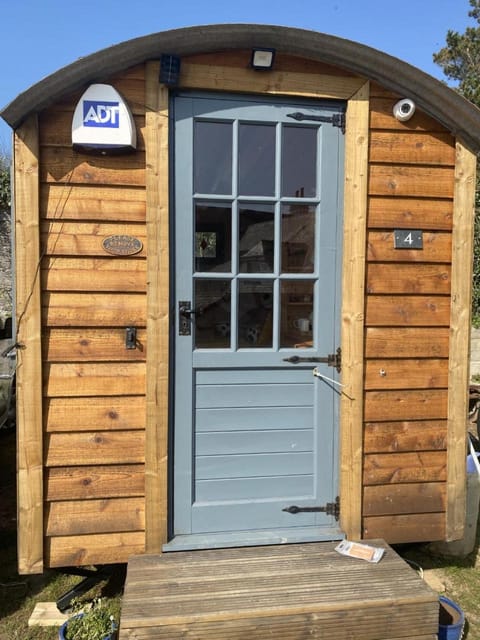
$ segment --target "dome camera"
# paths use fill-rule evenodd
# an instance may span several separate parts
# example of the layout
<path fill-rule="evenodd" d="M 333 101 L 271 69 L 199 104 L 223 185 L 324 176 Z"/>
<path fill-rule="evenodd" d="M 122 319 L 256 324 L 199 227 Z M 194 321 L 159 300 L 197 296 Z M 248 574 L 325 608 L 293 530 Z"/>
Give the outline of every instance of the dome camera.
<path fill-rule="evenodd" d="M 416 106 L 412 99 L 402 99 L 395 104 L 393 108 L 393 114 L 398 121 L 403 122 L 407 121 L 412 118 L 416 110 Z"/>

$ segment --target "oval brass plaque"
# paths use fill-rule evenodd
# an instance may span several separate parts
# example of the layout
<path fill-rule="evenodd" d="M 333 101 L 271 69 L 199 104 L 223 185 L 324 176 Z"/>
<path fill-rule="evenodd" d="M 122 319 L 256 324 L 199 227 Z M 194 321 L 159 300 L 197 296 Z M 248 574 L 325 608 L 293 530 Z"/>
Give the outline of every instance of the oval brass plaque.
<path fill-rule="evenodd" d="M 139 239 L 132 236 L 124 235 L 112 235 L 104 239 L 102 243 L 104 249 L 110 254 L 124 256 L 133 255 L 141 251 L 143 247 L 143 243 Z"/>

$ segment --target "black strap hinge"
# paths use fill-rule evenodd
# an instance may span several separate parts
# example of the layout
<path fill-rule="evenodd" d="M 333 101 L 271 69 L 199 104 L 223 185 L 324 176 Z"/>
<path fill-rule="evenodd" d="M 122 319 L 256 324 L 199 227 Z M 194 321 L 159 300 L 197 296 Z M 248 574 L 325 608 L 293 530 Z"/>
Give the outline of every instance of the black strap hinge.
<path fill-rule="evenodd" d="M 289 357 L 283 359 L 283 361 L 288 362 L 292 364 L 307 363 L 324 363 L 331 367 L 335 367 L 338 373 L 342 372 L 341 371 L 341 348 L 339 347 L 334 354 L 329 354 L 326 356 L 320 356 L 322 357 L 314 356 L 310 357 L 306 356 L 293 355 Z"/>
<path fill-rule="evenodd" d="M 294 119 L 298 121 L 314 121 L 318 122 L 331 123 L 335 127 L 340 128 L 343 134 L 345 133 L 346 123 L 346 119 L 345 112 L 335 113 L 330 116 L 311 115 L 300 112 L 292 112 L 286 116 Z"/>
<path fill-rule="evenodd" d="M 334 516 L 336 521 L 338 521 L 340 516 L 340 500 L 338 495 L 334 501 L 336 502 L 327 503 L 321 506 L 309 506 L 301 507 L 294 505 L 287 507 L 282 509 L 282 511 L 295 515 L 299 513 L 306 513 L 319 512 L 326 513 L 326 515 Z"/>

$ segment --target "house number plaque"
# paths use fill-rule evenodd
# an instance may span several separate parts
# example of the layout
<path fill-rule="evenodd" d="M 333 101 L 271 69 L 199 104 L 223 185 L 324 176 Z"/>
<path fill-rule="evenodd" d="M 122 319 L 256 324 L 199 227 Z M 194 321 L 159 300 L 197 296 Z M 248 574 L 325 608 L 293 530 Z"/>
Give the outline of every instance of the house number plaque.
<path fill-rule="evenodd" d="M 102 243 L 104 250 L 113 255 L 124 256 L 134 255 L 142 250 L 143 244 L 140 239 L 127 235 L 113 235 L 105 238 Z"/>
<path fill-rule="evenodd" d="M 394 230 L 394 249 L 423 249 L 423 232 L 420 230 L 416 230 L 403 229 L 399 230 Z"/>

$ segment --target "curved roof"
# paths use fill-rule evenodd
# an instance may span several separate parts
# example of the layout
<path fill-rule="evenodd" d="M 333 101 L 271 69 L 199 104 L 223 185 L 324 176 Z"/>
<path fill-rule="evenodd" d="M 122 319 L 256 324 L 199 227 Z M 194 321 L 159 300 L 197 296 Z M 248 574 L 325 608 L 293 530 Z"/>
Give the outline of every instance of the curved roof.
<path fill-rule="evenodd" d="M 283 53 L 306 57 L 346 69 L 354 73 L 377 82 L 400 95 L 413 99 L 420 108 L 438 120 L 454 134 L 459 136 L 474 151 L 480 150 L 480 110 L 441 82 L 405 62 L 370 47 L 337 37 L 302 29 L 269 25 L 232 24 L 188 27 L 161 32 L 127 41 L 82 58 L 52 74 L 22 93 L 0 112 L 3 119 L 15 129 L 27 116 L 48 106 L 66 94 L 150 59 L 158 59 L 163 52 L 181 56 L 259 46 L 275 48 Z"/>

